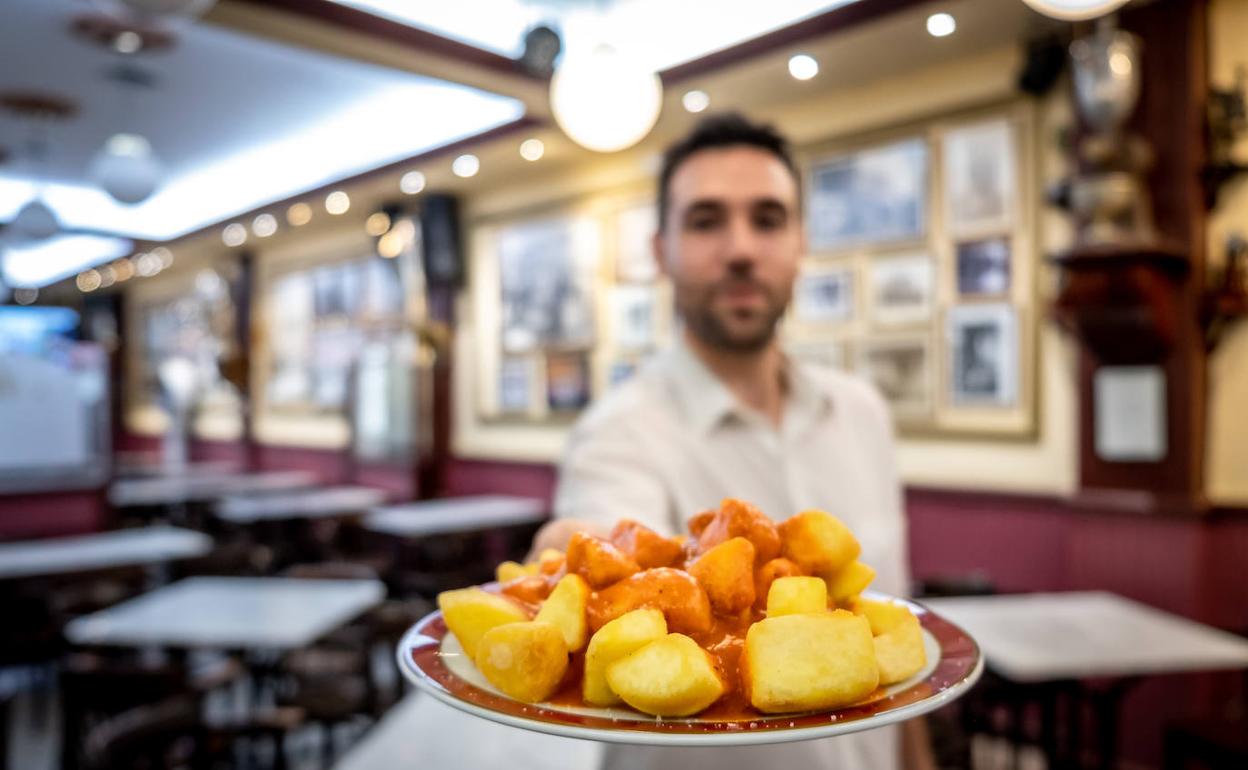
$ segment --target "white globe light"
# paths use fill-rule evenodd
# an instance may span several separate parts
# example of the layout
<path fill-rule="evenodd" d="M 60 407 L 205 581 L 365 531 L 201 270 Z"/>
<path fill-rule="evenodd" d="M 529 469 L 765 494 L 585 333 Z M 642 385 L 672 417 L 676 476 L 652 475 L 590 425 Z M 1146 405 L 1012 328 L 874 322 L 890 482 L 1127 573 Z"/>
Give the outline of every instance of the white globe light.
<path fill-rule="evenodd" d="M 50 237 L 58 231 L 59 223 L 55 214 L 42 200 L 34 199 L 23 206 L 17 213 L 12 222 L 12 226 L 19 235 L 34 240 L 42 240 Z"/>
<path fill-rule="evenodd" d="M 478 156 L 471 154 L 464 154 L 455 158 L 452 163 L 452 172 L 457 176 L 464 178 L 469 178 L 477 174 L 480 168 L 480 162 Z"/>
<path fill-rule="evenodd" d="M 789 72 L 794 79 L 805 81 L 813 78 L 819 73 L 819 65 L 816 59 L 806 54 L 799 54 L 790 58 L 788 65 Z"/>
<path fill-rule="evenodd" d="M 1024 0 L 1025 3 L 1037 11 L 1050 17 L 1069 21 L 1080 21 L 1095 18 L 1106 14 L 1125 4 L 1129 0 Z"/>
<path fill-rule="evenodd" d="M 694 89 L 685 93 L 682 98 L 682 105 L 689 113 L 700 113 L 707 109 L 710 103 L 709 95 L 703 91 Z"/>
<path fill-rule="evenodd" d="M 657 121 L 661 109 L 662 87 L 658 74 L 608 46 L 600 46 L 587 54 L 568 56 L 554 74 L 551 85 L 551 106 L 556 122 L 571 139 L 585 148 L 600 152 L 614 152 L 634 145 L 646 136 Z"/>
<path fill-rule="evenodd" d="M 953 34 L 956 30 L 956 20 L 951 14 L 941 12 L 933 14 L 929 16 L 926 22 L 926 27 L 929 34 L 935 37 L 944 37 Z"/>
<path fill-rule="evenodd" d="M 92 162 L 91 175 L 99 185 L 115 199 L 125 204 L 136 204 L 148 198 L 156 190 L 162 175 L 161 164 L 152 152 L 150 144 L 144 137 L 133 134 L 117 134 L 110 138 Z"/>

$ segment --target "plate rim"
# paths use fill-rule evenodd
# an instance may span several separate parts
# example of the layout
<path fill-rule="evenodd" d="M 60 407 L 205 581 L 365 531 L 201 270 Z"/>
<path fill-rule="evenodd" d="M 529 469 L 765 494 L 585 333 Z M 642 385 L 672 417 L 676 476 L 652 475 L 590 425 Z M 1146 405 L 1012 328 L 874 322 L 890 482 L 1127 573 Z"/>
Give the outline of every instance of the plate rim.
<path fill-rule="evenodd" d="M 504 725 L 562 737 L 618 744 L 666 746 L 731 746 L 772 744 L 825 738 L 873 729 L 903 722 L 933 711 L 961 697 L 977 683 L 984 671 L 985 661 L 980 645 L 965 629 L 916 601 L 868 590 L 864 597 L 903 603 L 922 620 L 926 617 L 935 618 L 956 630 L 970 644 L 974 657 L 974 664 L 962 677 L 932 696 L 860 719 L 801 727 L 778 727 L 761 730 L 742 729 L 719 732 L 682 732 L 650 731 L 631 728 L 609 729 L 568 724 L 507 713 L 461 699 L 441 685 L 417 664 L 411 654 L 418 638 L 441 642 L 424 633 L 425 626 L 441 616 L 441 610 L 434 610 L 415 623 L 403 634 L 395 650 L 397 664 L 404 677 L 421 691 L 457 710 Z M 943 655 L 947 647 L 933 634 Z M 931 679 L 931 675 L 912 686 L 917 686 Z"/>

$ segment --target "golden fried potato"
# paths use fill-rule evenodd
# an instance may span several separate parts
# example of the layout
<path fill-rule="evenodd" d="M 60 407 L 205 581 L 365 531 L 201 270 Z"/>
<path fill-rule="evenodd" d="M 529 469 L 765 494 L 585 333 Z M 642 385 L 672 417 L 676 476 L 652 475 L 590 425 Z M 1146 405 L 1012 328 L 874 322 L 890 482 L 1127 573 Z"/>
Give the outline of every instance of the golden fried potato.
<path fill-rule="evenodd" d="M 675 539 L 664 537 L 635 521 L 624 518 L 613 529 L 610 536 L 610 542 L 635 561 L 643 569 L 673 566 L 681 557 L 683 552 L 681 543 Z"/>
<path fill-rule="evenodd" d="M 781 523 L 779 528 L 784 556 L 799 565 L 807 574 L 818 575 L 835 573 L 856 559 L 861 551 L 860 545 L 852 533 L 839 519 L 823 511 L 806 510 Z"/>
<path fill-rule="evenodd" d="M 448 628 L 457 638 L 470 658 L 475 658 L 478 642 L 486 632 L 495 626 L 529 620 L 529 614 L 525 609 L 507 597 L 489 593 L 479 588 L 474 587 L 441 592 L 436 599 Z"/>
<path fill-rule="evenodd" d="M 888 630 L 874 637 L 873 642 L 882 685 L 892 684 L 907 679 L 920 671 L 926 663 L 926 655 L 920 623 L 916 617 L 907 610 L 904 618 Z"/>
<path fill-rule="evenodd" d="M 874 569 L 864 563 L 855 560 L 836 572 L 824 576 L 827 586 L 828 598 L 834 602 L 841 602 L 849 599 L 859 594 L 869 586 L 876 574 Z"/>
<path fill-rule="evenodd" d="M 651 642 L 607 667 L 607 681 L 610 688 L 626 703 L 641 712 L 658 716 L 676 717 L 694 714 L 710 706 L 726 691 L 725 683 L 718 676 L 711 656 L 690 637 L 675 633 Z"/>
<path fill-rule="evenodd" d="M 567 671 L 568 663 L 568 651 L 561 631 L 553 624 L 537 621 L 530 621 L 494 626 L 481 637 L 474 661 L 486 679 L 504 693 L 517 700 L 533 703 L 545 700 L 555 692 Z"/>
<path fill-rule="evenodd" d="M 670 630 L 682 633 L 696 634 L 709 630 L 712 622 L 711 607 L 706 593 L 693 576 L 684 571 L 671 568 L 657 568 L 637 573 L 591 596 L 590 605 L 590 628 L 595 631 L 608 622 L 630 611 L 641 608 L 654 608 L 663 612 Z"/>
<path fill-rule="evenodd" d="M 512 561 L 505 561 L 496 566 L 496 580 L 500 583 L 506 583 L 519 578 L 538 574 L 538 563 L 522 564 Z"/>
<path fill-rule="evenodd" d="M 590 592 L 587 582 L 580 575 L 570 574 L 562 578 L 542 605 L 534 620 L 548 622 L 560 629 L 564 637 L 569 652 L 577 652 L 584 648 L 588 638 L 587 617 L 587 608 Z"/>
<path fill-rule="evenodd" d="M 879 671 L 869 625 L 865 618 L 843 611 L 769 617 L 753 624 L 748 630 L 741 667 L 744 689 L 751 704 L 764 713 L 776 713 L 837 708 L 863 699 L 875 690 L 879 682 Z"/>
<path fill-rule="evenodd" d="M 769 561 L 756 569 L 754 578 L 755 584 L 755 605 L 760 608 L 765 608 L 772 583 L 780 577 L 797 576 L 804 575 L 799 566 L 787 559 L 777 558 Z"/>
<path fill-rule="evenodd" d="M 539 605 L 548 597 L 552 590 L 552 586 L 546 577 L 538 575 L 521 576 L 501 586 L 501 593 L 505 595 L 529 605 Z"/>
<path fill-rule="evenodd" d="M 778 578 L 771 583 L 767 599 L 766 610 L 768 618 L 791 614 L 824 612 L 828 610 L 828 600 L 827 587 L 823 580 L 815 577 L 795 576 Z"/>
<path fill-rule="evenodd" d="M 858 598 L 858 614 L 864 615 L 869 622 L 873 635 L 878 636 L 888 631 L 913 615 L 907 607 L 901 604 L 864 598 Z"/>
<path fill-rule="evenodd" d="M 755 549 L 750 541 L 742 537 L 735 537 L 713 547 L 701 555 L 687 570 L 705 590 L 714 611 L 724 615 L 734 615 L 751 606 L 755 599 L 755 591 L 753 571 Z"/>
<path fill-rule="evenodd" d="M 610 543 L 582 532 L 576 532 L 570 539 L 567 554 L 567 568 L 569 573 L 579 574 L 596 590 L 610 585 L 637 572 L 641 569 L 635 561 Z"/>
<path fill-rule="evenodd" d="M 566 558 L 564 553 L 556 549 L 546 548 L 540 553 L 537 562 L 539 574 L 548 575 L 552 575 L 557 573 L 566 566 Z"/>
<path fill-rule="evenodd" d="M 706 527 L 717 514 L 716 510 L 706 510 L 694 515 L 688 522 L 688 528 L 691 535 L 695 540 L 699 537 Z"/>
<path fill-rule="evenodd" d="M 599 706 L 617 705 L 621 700 L 609 686 L 606 677 L 606 670 L 609 665 L 648 644 L 667 635 L 667 624 L 662 612 L 656 609 L 638 609 L 624 614 L 601 627 L 591 638 L 586 651 L 582 684 L 582 698 L 587 703 Z"/>
<path fill-rule="evenodd" d="M 703 553 L 723 542 L 735 537 L 744 537 L 754 545 L 756 564 L 762 564 L 780 555 L 781 541 L 776 525 L 766 515 L 750 504 L 734 498 L 726 498 L 721 503 L 719 511 L 705 526 L 698 537 L 698 549 Z"/>

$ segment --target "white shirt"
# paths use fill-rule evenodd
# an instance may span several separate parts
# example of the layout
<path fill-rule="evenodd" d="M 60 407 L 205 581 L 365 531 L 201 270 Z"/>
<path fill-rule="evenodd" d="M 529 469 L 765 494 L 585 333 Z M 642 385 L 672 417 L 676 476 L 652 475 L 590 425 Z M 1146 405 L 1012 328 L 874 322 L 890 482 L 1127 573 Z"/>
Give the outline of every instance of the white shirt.
<path fill-rule="evenodd" d="M 778 521 L 811 507 L 837 515 L 856 535 L 864 548 L 860 559 L 878 571 L 872 587 L 898 596 L 907 594 L 906 537 L 889 411 L 880 396 L 865 382 L 833 370 L 789 362 L 789 392 L 779 430 L 757 412 L 745 406 L 685 346 L 678 344 L 594 404 L 573 429 L 562 465 L 554 506 L 556 517 L 593 521 L 609 527 L 622 518 L 632 518 L 666 535 L 687 532 L 686 522 L 700 511 L 715 508 L 723 497 L 741 497 Z M 717 770 L 774 766 L 888 770 L 898 766 L 899 731 L 887 728 L 830 739 L 741 749 L 609 747 L 607 768 L 713 768 Z"/>

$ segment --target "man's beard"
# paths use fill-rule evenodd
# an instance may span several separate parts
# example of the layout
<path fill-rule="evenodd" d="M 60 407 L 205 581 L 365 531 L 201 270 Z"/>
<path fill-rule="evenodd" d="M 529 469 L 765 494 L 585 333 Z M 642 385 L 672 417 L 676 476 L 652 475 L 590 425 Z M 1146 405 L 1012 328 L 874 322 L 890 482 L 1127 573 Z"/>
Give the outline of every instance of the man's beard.
<path fill-rule="evenodd" d="M 788 297 L 778 297 L 773 290 L 751 278 L 728 277 L 718 282 L 707 289 L 695 292 L 685 287 L 676 287 L 678 309 L 687 328 L 702 342 L 712 348 L 734 353 L 756 353 L 766 348 L 773 338 L 777 327 L 787 307 Z M 729 311 L 715 311 L 715 300 L 721 292 L 740 285 L 747 285 L 761 292 L 765 299 L 765 308 L 750 319 L 733 319 L 725 317 Z"/>

